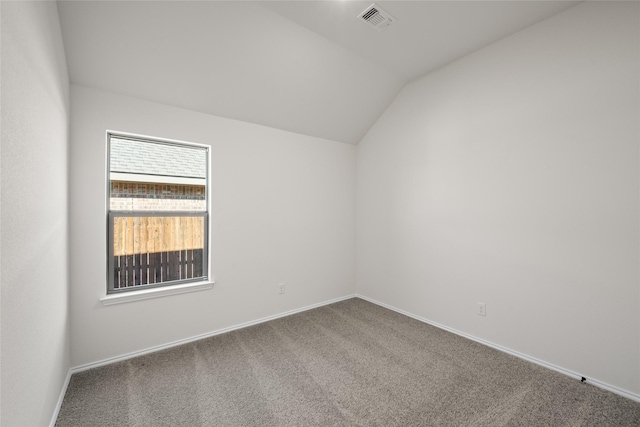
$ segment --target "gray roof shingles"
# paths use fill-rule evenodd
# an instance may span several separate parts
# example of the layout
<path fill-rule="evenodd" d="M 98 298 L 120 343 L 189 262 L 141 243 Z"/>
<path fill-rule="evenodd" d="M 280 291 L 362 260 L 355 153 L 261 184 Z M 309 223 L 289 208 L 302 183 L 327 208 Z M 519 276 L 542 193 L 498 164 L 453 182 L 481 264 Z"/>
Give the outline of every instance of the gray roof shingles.
<path fill-rule="evenodd" d="M 112 136 L 110 140 L 110 156 L 111 172 L 165 176 L 194 178 L 206 178 L 206 150 L 196 147 L 179 146 L 117 138 Z"/>

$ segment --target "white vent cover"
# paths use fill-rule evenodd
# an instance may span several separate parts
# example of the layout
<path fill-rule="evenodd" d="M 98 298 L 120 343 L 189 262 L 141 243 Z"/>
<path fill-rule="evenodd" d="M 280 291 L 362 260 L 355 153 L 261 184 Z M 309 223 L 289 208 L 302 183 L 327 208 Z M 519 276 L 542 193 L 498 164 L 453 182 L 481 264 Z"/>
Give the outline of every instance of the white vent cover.
<path fill-rule="evenodd" d="M 389 26 L 397 20 L 395 18 L 375 4 L 374 3 L 357 16 L 361 19 L 374 28 L 378 31 L 381 31 Z"/>

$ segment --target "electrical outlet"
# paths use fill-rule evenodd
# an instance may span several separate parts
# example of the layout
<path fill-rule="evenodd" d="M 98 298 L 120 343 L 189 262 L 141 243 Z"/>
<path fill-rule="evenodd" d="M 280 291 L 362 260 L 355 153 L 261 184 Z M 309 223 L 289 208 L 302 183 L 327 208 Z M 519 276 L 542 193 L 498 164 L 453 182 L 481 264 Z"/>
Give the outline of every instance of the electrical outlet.
<path fill-rule="evenodd" d="M 284 294 L 285 292 L 285 285 L 284 283 L 280 283 L 278 286 L 278 293 L 280 294 Z"/>
<path fill-rule="evenodd" d="M 477 305 L 477 314 L 481 316 L 486 316 L 486 304 L 481 302 L 478 302 Z"/>

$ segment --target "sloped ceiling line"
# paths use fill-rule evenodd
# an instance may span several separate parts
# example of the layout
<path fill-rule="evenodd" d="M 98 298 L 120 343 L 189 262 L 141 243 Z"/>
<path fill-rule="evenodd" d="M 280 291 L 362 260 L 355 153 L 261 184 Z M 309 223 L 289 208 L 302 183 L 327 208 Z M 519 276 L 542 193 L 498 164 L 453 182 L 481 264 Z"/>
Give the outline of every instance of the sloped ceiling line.
<path fill-rule="evenodd" d="M 245 121 L 335 141 L 357 144 L 407 82 L 431 70 L 567 8 L 577 2 L 449 2 L 443 1 L 375 2 L 399 20 L 380 34 L 356 18 L 372 1 L 265 1 L 261 2 L 191 1 L 157 2 L 57 1 L 71 82 L 218 116 Z"/>

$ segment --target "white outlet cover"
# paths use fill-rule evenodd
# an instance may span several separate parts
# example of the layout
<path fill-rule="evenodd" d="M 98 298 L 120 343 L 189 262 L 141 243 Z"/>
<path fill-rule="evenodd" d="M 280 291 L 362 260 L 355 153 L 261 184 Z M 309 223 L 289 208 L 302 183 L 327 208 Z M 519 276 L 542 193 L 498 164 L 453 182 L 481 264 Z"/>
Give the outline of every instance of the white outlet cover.
<path fill-rule="evenodd" d="M 481 316 L 486 316 L 486 304 L 484 303 L 478 302 L 477 305 L 477 314 Z"/>

